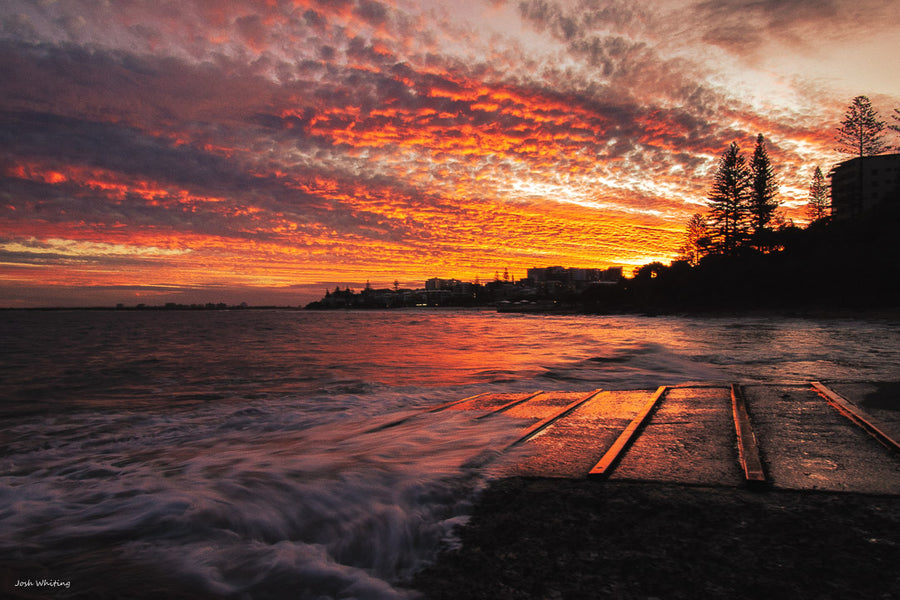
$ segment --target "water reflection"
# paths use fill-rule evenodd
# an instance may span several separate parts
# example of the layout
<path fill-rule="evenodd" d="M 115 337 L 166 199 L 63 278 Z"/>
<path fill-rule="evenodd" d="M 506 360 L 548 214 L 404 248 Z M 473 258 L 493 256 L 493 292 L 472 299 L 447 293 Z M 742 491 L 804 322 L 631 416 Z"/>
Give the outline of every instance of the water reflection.
<path fill-rule="evenodd" d="M 369 394 L 387 388 L 470 386 L 510 386 L 514 388 L 587 389 L 600 386 L 635 389 L 702 380 L 758 382 L 778 380 L 805 381 L 818 379 L 887 381 L 900 379 L 900 324 L 881 321 L 823 321 L 792 319 L 732 318 L 705 319 L 672 317 L 503 315 L 487 311 L 423 311 L 309 313 L 293 311 L 177 312 L 164 313 L 112 312 L 7 313 L 0 316 L 0 329 L 6 342 L 0 366 L 9 401 L 95 402 L 127 400 L 132 403 L 193 402 L 272 397 L 288 394 Z"/>

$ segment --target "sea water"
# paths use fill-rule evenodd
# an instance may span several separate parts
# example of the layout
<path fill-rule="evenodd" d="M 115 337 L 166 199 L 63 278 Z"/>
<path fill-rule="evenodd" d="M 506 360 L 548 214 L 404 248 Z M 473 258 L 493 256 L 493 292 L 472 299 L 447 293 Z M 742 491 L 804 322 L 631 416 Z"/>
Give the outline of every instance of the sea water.
<path fill-rule="evenodd" d="M 234 598 L 408 598 L 405 584 L 443 545 L 454 544 L 453 529 L 467 518 L 478 491 L 493 475 L 492 461 L 521 425 L 501 418 L 475 423 L 463 412 L 421 413 L 422 409 L 483 392 L 528 392 L 540 390 L 646 389 L 694 381 L 741 382 L 900 381 L 900 322 L 890 320 L 516 315 L 480 310 L 424 310 L 316 312 L 281 310 L 189 311 L 5 311 L 0 313 L 0 555 L 8 586 L 31 581 L 60 581 L 66 593 L 114 595 L 121 590 L 151 598 L 175 587 Z M 411 416 L 398 426 L 380 427 Z"/>

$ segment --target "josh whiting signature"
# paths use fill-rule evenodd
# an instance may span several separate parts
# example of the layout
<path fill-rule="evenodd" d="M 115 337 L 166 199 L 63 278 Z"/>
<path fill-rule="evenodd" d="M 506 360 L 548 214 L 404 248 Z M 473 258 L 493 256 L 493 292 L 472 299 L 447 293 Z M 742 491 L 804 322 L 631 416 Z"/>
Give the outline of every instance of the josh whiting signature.
<path fill-rule="evenodd" d="M 52 580 L 47 579 L 35 580 L 28 579 L 26 580 L 17 580 L 15 587 L 21 587 L 25 588 L 32 587 L 68 588 L 72 585 L 70 581 L 63 581 L 54 579 Z"/>

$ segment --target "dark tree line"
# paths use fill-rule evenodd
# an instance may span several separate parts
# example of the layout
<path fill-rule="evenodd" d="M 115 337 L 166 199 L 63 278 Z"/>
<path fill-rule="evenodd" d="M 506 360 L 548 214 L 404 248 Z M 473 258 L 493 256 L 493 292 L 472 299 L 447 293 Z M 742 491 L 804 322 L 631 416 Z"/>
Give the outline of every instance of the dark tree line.
<path fill-rule="evenodd" d="M 681 259 L 696 265 L 703 256 L 710 254 L 734 255 L 747 245 L 762 250 L 771 244 L 771 231 L 785 222 L 779 212 L 778 187 L 777 178 L 768 153 L 764 136 L 759 133 L 753 155 L 748 162 L 735 141 L 725 150 L 720 158 L 707 201 L 709 210 L 706 215 L 694 214 L 689 221 L 684 245 L 681 249 Z"/>
<path fill-rule="evenodd" d="M 777 177 L 769 157 L 764 136 L 758 133 L 755 150 L 749 162 L 734 141 L 721 155 L 707 199 L 708 212 L 694 214 L 688 221 L 683 245 L 678 258 L 695 266 L 705 256 L 714 254 L 732 256 L 749 248 L 765 252 L 780 248 L 777 232 L 793 226 L 779 211 L 778 186 Z M 861 158 L 879 154 L 891 148 L 885 140 L 885 129 L 900 132 L 900 109 L 895 109 L 892 117 L 898 124 L 886 125 L 866 96 L 856 96 L 849 105 L 837 130 L 835 150 Z M 807 214 L 811 223 L 828 219 L 831 211 L 830 188 L 820 167 L 816 166 L 810 182 L 807 203 Z"/>
<path fill-rule="evenodd" d="M 806 228 L 784 227 L 773 234 L 779 245 L 778 251 L 764 252 L 748 247 L 733 255 L 707 254 L 694 266 L 685 261 L 676 261 L 669 265 L 654 263 L 640 267 L 632 279 L 624 279 L 616 286 L 590 288 L 583 296 L 583 308 L 590 312 L 692 313 L 697 312 L 711 313 L 753 310 L 826 311 L 900 307 L 900 279 L 894 276 L 900 257 L 900 244 L 895 243 L 896 223 L 900 221 L 900 207 L 884 206 L 872 210 L 856 220 L 844 222 L 817 221 Z"/>
<path fill-rule="evenodd" d="M 851 309 L 900 306 L 900 281 L 892 275 L 900 259 L 900 244 L 894 243 L 896 225 L 900 220 L 900 205 L 883 205 L 850 222 L 831 222 L 830 188 L 820 167 L 816 166 L 810 181 L 807 208 L 810 224 L 803 230 L 784 218 L 779 208 L 777 175 L 769 157 L 764 136 L 759 134 L 752 157 L 748 160 L 734 142 L 720 156 L 707 199 L 707 214 L 696 213 L 688 221 L 679 259 L 668 266 L 658 262 L 640 267 L 633 278 L 613 287 L 593 288 L 583 295 L 584 308 L 597 312 L 626 311 L 661 312 L 721 311 L 755 309 Z M 837 150 L 862 159 L 892 149 L 885 141 L 885 129 L 900 132 L 900 109 L 894 109 L 896 125 L 885 125 L 864 95 L 853 99 L 836 133 Z"/>

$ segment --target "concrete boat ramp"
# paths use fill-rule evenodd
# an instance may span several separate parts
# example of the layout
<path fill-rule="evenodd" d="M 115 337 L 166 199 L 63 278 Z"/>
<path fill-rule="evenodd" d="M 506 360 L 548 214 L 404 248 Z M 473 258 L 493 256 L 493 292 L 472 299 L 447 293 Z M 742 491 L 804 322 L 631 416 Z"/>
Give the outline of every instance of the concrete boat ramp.
<path fill-rule="evenodd" d="M 900 496 L 900 411 L 861 405 L 867 391 L 866 384 L 810 384 L 729 385 L 694 383 L 641 391 L 486 393 L 433 408 L 427 412 L 471 411 L 474 419 L 507 418 L 521 422 L 520 435 L 506 446 L 494 466 L 505 475 L 574 478 L 591 477 L 609 479 L 703 485 L 849 492 Z"/>

